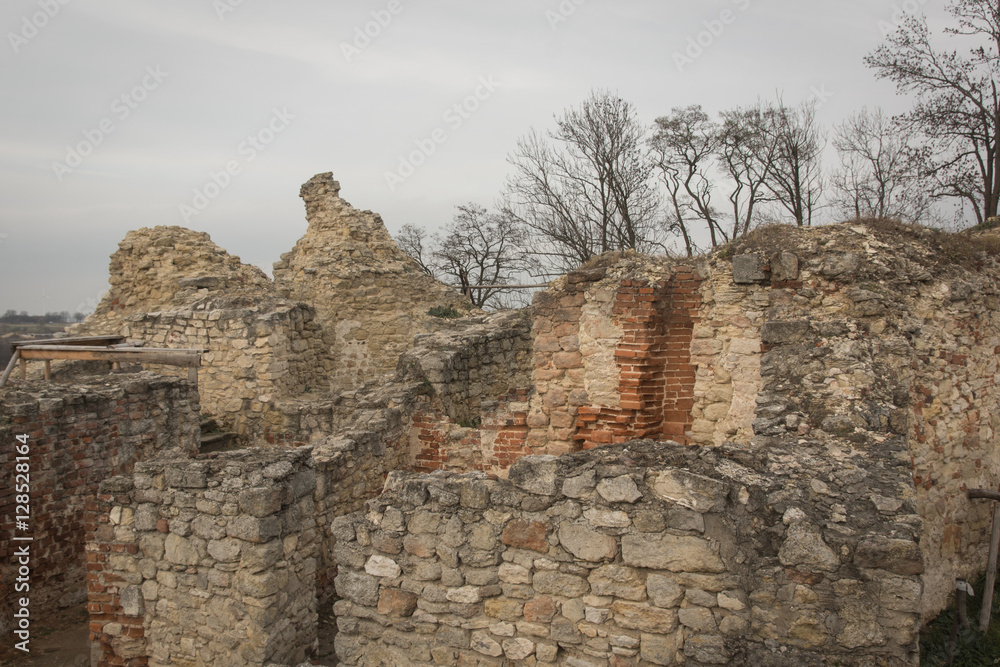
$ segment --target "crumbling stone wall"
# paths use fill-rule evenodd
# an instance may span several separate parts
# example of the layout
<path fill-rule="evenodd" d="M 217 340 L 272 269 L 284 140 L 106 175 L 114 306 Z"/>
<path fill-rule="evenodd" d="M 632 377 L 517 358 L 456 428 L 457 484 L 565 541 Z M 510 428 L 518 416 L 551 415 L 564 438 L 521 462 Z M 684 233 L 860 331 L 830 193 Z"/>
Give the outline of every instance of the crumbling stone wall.
<path fill-rule="evenodd" d="M 871 492 L 870 503 L 881 512 L 902 511 L 912 500 L 922 520 L 921 546 L 924 554 L 922 609 L 925 620 L 945 607 L 957 577 L 974 578 L 985 566 L 992 511 L 987 502 L 967 500 L 968 488 L 999 488 L 1000 470 L 995 439 L 998 405 L 996 351 L 1000 336 L 995 308 L 997 265 L 987 254 L 977 257 L 974 242 L 965 242 L 960 255 L 948 255 L 933 231 L 882 224 L 848 224 L 813 230 L 772 230 L 748 244 L 756 253 L 733 261 L 743 265 L 743 279 L 770 287 L 762 330 L 762 389 L 757 400 L 754 447 L 772 447 L 776 440 L 790 442 L 817 437 L 839 442 L 838 448 L 880 447 L 901 437 L 906 443 L 914 485 Z M 789 280 L 790 259 L 798 260 L 800 274 Z"/>
<path fill-rule="evenodd" d="M 138 463 L 132 476 L 107 479 L 91 515 L 93 529 L 87 545 L 92 637 L 99 654 L 99 665 L 214 665 L 225 666 L 264 665 L 272 662 L 298 664 L 315 648 L 317 625 L 316 571 L 320 536 L 314 498 L 316 478 L 308 450 L 259 449 L 203 455 L 196 460 L 160 460 Z"/>
<path fill-rule="evenodd" d="M 149 345 L 206 349 L 199 381 L 204 408 L 226 428 L 235 430 L 244 444 L 266 442 L 270 444 L 315 442 L 332 433 L 331 397 L 393 371 L 402 352 L 412 346 L 415 334 L 446 329 L 448 320 L 428 314 L 435 306 L 448 316 L 473 310 L 461 294 L 428 276 L 394 243 L 377 214 L 356 210 L 339 197 L 339 186 L 330 174 L 320 174 L 302 187 L 310 227 L 293 250 L 275 264 L 275 281 L 213 244 L 208 235 L 177 227 L 157 227 L 130 231 L 110 260 L 111 287 L 92 316 L 71 330 L 75 335 L 119 333 Z M 68 376 L 78 365 L 55 364 L 56 377 Z M 177 369 L 157 367 L 158 372 L 177 374 Z"/>
<path fill-rule="evenodd" d="M 196 348 L 205 350 L 199 372 L 199 384 L 203 408 L 228 429 L 234 430 L 245 444 L 256 444 L 265 439 L 268 431 L 281 422 L 279 401 L 321 390 L 326 381 L 321 362 L 323 358 L 321 336 L 311 307 L 266 295 L 261 295 L 250 302 L 230 297 L 207 298 L 184 310 L 162 311 L 134 315 L 124 320 L 120 332 L 131 339 L 144 341 L 147 346 Z M 153 366 L 156 371 L 166 374 L 186 374 L 186 369 L 166 366 Z"/>
<path fill-rule="evenodd" d="M 269 289 L 272 283 L 260 269 L 241 263 L 240 258 L 229 254 L 212 242 L 208 234 L 174 226 L 157 226 L 128 232 L 111 258 L 109 269 L 110 288 L 93 313 L 77 330 L 98 333 L 116 333 L 114 323 L 130 315 L 183 307 L 194 297 L 210 292 L 236 292 L 244 290 Z"/>
<path fill-rule="evenodd" d="M 0 467 L 6 481 L 0 496 L 0 531 L 4 536 L 30 535 L 30 612 L 36 617 L 83 601 L 86 596 L 85 571 L 85 508 L 105 478 L 131 471 L 136 462 L 160 454 L 188 455 L 198 449 L 198 403 L 196 389 L 188 382 L 145 374 L 121 377 L 113 384 L 99 378 L 71 385 L 33 383 L 0 390 Z M 14 436 L 27 435 L 29 448 L 30 504 L 29 531 L 15 531 L 16 508 Z M 6 634 L 10 629 L 13 599 L 21 596 L 12 591 L 17 562 L 13 555 L 18 543 L 6 538 L 0 546 L 0 631 Z"/>
<path fill-rule="evenodd" d="M 305 202 L 308 228 L 293 250 L 283 254 L 274 267 L 275 286 L 286 297 L 313 304 L 324 333 L 324 343 L 331 355 L 325 363 L 332 391 L 337 392 L 358 388 L 372 376 L 385 374 L 394 370 L 400 354 L 411 346 L 416 334 L 434 330 L 438 321 L 427 312 L 433 307 L 450 308 L 467 314 L 472 305 L 455 290 L 424 274 L 419 265 L 396 245 L 377 214 L 355 209 L 339 195 L 340 186 L 330 173 L 316 175 L 302 186 L 300 195 Z"/>
<path fill-rule="evenodd" d="M 639 437 L 669 438 L 702 444 L 720 444 L 727 439 L 750 439 L 755 396 L 759 388 L 759 326 L 763 314 L 759 306 L 746 307 L 755 298 L 748 288 L 733 285 L 731 272 L 702 259 L 690 265 L 635 255 L 610 255 L 558 280 L 535 298 L 534 347 L 536 396 L 532 397 L 527 444 L 534 452 L 556 454 Z"/>
<path fill-rule="evenodd" d="M 444 469 L 461 471 L 480 470 L 502 472 L 517 458 L 531 451 L 526 448 L 528 399 L 532 391 L 531 315 L 526 313 L 505 313 L 465 321 L 452 331 L 418 336 L 414 348 L 404 354 L 399 363 L 402 369 L 419 378 L 421 398 L 411 418 L 410 438 L 413 466 L 418 470 Z"/>
<path fill-rule="evenodd" d="M 129 232 L 110 259 L 110 289 L 93 315 L 71 329 L 72 334 L 118 334 L 151 347 L 193 348 L 205 350 L 198 378 L 203 408 L 223 426 L 236 432 L 245 445 L 262 441 L 270 426 L 282 422 L 275 407 L 279 400 L 326 388 L 322 336 L 312 307 L 278 297 L 270 280 L 258 268 L 246 265 L 211 242 L 208 235 L 177 227 L 154 227 Z M 74 374 L 76 364 L 55 363 L 55 378 Z M 168 375 L 186 375 L 186 370 L 168 366 L 153 366 L 155 371 Z"/>
<path fill-rule="evenodd" d="M 367 511 L 336 520 L 338 656 L 343 664 L 493 664 L 530 659 L 535 664 L 598 665 L 660 664 L 807 665 L 916 664 L 920 598 L 918 526 L 897 526 L 895 517 L 872 515 L 865 493 L 831 482 L 845 507 L 845 530 L 824 530 L 825 516 L 805 494 L 816 474 L 876 465 L 868 451 L 833 457 L 819 447 L 805 456 L 793 449 L 750 452 L 742 448 L 696 449 L 669 442 L 636 441 L 567 455 L 525 457 L 513 464 L 508 481 L 477 474 L 393 475 Z M 901 482 L 909 476 L 905 461 L 887 468 L 880 482 Z"/>

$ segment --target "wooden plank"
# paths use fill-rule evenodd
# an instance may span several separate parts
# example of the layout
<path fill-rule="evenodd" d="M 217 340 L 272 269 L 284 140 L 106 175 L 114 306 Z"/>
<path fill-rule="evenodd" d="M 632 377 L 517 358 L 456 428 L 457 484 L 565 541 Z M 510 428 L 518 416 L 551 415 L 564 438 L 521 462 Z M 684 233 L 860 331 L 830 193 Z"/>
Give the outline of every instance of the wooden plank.
<path fill-rule="evenodd" d="M 996 578 L 998 551 L 1000 547 L 1000 503 L 994 503 L 992 531 L 983 597 L 979 619 L 980 631 L 985 633 L 989 627 L 993 601 L 993 597 Z"/>
<path fill-rule="evenodd" d="M 69 352 L 80 351 L 105 351 L 126 354 L 138 354 L 149 351 L 158 352 L 197 353 L 202 353 L 207 350 L 199 348 L 158 348 L 125 346 L 121 347 L 91 346 L 29 345 L 23 345 L 18 348 L 22 350 L 47 351 L 65 351 Z"/>
<path fill-rule="evenodd" d="M 522 285 L 519 284 L 503 285 L 496 284 L 492 285 L 480 285 L 470 286 L 450 285 L 460 291 L 464 289 L 473 289 L 482 290 L 495 289 L 499 290 L 506 289 L 523 289 L 544 288 L 550 286 L 547 282 L 546 284 Z"/>
<path fill-rule="evenodd" d="M 64 338 L 36 339 L 17 341 L 9 343 L 12 349 L 22 346 L 33 345 L 67 345 L 76 346 L 99 345 L 109 345 L 121 343 L 125 341 L 125 336 L 117 335 L 101 335 L 99 336 L 69 337 Z"/>
<path fill-rule="evenodd" d="M 20 357 L 20 376 L 21 380 L 27 380 L 27 374 L 26 370 L 27 364 L 23 354 Z"/>
<path fill-rule="evenodd" d="M 44 379 L 47 381 L 51 381 L 51 360 L 44 360 Z"/>
<path fill-rule="evenodd" d="M 188 379 L 197 385 L 198 379 L 198 366 L 190 366 L 188 369 Z"/>
<path fill-rule="evenodd" d="M 20 356 L 19 350 L 15 350 L 9 362 L 0 379 L 0 387 L 4 386 L 14 368 L 18 363 Z"/>
<path fill-rule="evenodd" d="M 200 366 L 201 351 L 197 350 L 159 349 L 138 348 L 124 349 L 92 348 L 47 346 L 37 347 L 26 346 L 19 348 L 22 359 L 41 360 L 56 360 L 115 361 L 123 363 L 148 363 L 187 366 Z"/>

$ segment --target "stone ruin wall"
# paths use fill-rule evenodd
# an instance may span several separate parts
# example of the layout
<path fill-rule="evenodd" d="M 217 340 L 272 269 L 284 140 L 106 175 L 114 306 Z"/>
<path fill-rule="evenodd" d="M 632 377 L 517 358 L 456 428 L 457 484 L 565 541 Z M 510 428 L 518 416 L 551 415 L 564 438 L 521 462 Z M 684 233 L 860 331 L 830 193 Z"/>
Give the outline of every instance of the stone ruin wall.
<path fill-rule="evenodd" d="M 421 325 L 416 347 L 401 356 L 395 375 L 349 391 L 311 396 L 299 372 L 288 366 L 286 383 L 268 408 L 255 384 L 241 401 L 260 401 L 262 417 L 254 436 L 280 444 L 311 444 L 316 483 L 310 497 L 320 530 L 313 585 L 320 599 L 330 594 L 330 578 L 357 560 L 331 526 L 334 518 L 363 508 L 392 470 L 482 470 L 499 474 L 525 454 L 558 454 L 648 436 L 710 447 L 684 450 L 719 461 L 710 465 L 684 460 L 699 475 L 727 486 L 722 523 L 742 506 L 753 515 L 753 530 L 730 528 L 749 543 L 758 579 L 741 583 L 748 639 L 742 644 L 722 631 L 722 621 L 736 614 L 704 587 L 668 606 L 677 613 L 675 634 L 646 638 L 614 609 L 628 598 L 588 606 L 622 645 L 544 640 L 536 619 L 513 622 L 515 634 L 499 634 L 466 618 L 471 602 L 425 598 L 413 582 L 390 605 L 426 602 L 437 632 L 446 627 L 471 640 L 468 646 L 447 645 L 456 661 L 472 655 L 489 665 L 497 649 L 555 651 L 559 661 L 587 660 L 585 646 L 624 662 L 655 647 L 674 646 L 674 658 L 706 662 L 723 654 L 763 660 L 772 649 L 806 656 L 882 655 L 913 661 L 916 623 L 943 607 L 958 575 L 971 577 L 984 566 L 991 510 L 985 501 L 968 502 L 968 487 L 999 488 L 1000 464 L 996 451 L 998 322 L 995 266 L 971 272 L 941 261 L 927 240 L 893 237 L 860 225 L 765 232 L 723 255 L 680 263 L 632 256 L 604 258 L 555 282 L 525 314 Z M 289 349 L 300 352 L 299 369 L 314 368 L 327 333 L 319 305 L 294 302 L 269 292 L 268 308 L 255 310 L 247 295 L 263 293 L 257 284 L 232 298 L 204 275 L 176 310 L 124 314 L 117 322 L 178 340 L 231 339 L 265 351 L 249 367 L 265 376 Z M 573 520 L 583 529 L 618 540 L 619 554 L 606 562 L 649 587 L 649 575 L 687 577 L 704 573 L 660 571 L 624 561 L 624 537 L 643 522 L 591 493 L 587 509 L 625 512 L 630 528 L 548 513 L 543 494 L 520 509 L 546 524 L 548 549 L 574 557 L 557 565 L 519 562 L 532 576 L 554 570 L 590 581 L 587 564 L 562 545 L 560 521 Z M 352 651 L 382 652 L 421 645 L 429 631 L 381 611 L 350 608 Z M 310 216 L 348 209 L 320 176 L 304 193 Z M 413 567 L 425 562 L 405 548 L 406 533 L 368 544 L 363 530 L 353 537 L 369 556 L 402 554 Z M 332 268 L 313 267 L 301 247 L 282 263 L 303 267 L 275 282 L 302 286 Z M 444 524 L 467 523 L 469 508 L 430 494 Z M 669 522 L 684 502 L 655 495 L 669 535 L 698 537 Z M 709 610 L 716 629 L 682 622 L 689 605 Z M 565 616 L 588 641 L 603 637 L 585 612 L 580 619 Z M 373 515 L 355 514 L 348 521 L 374 535 Z M 572 454 L 587 463 L 602 460 L 605 449 Z M 372 622 L 407 635 L 388 634 L 375 643 Z M 187 637 L 177 656 L 209 645 Z M 740 579 L 745 563 L 727 560 L 726 573 Z M 498 568 L 510 546 L 499 540 L 493 556 Z M 365 571 L 386 591 L 400 583 Z M 134 629 L 105 634 L 107 649 Z M 260 310 L 280 312 L 270 333 Z M 649 483 L 630 472 L 646 503 Z M 735 481 L 765 500 L 747 502 Z M 472 645 L 471 634 L 488 630 L 490 641 Z M 198 569 L 212 570 L 216 564 L 199 552 Z M 443 579 L 415 579 L 441 588 L 496 585 L 446 586 Z M 179 509 L 165 501 L 155 510 L 167 517 Z M 232 360 L 219 356 L 219 373 L 231 372 Z M 121 511 L 137 502 L 122 490 Z M 561 624 L 562 599 L 551 616 Z M 281 634 L 265 623 L 262 634 Z"/>
<path fill-rule="evenodd" d="M 134 475 L 104 481 L 90 517 L 96 527 L 87 546 L 89 588 L 102 592 L 90 595 L 92 639 L 101 664 L 131 666 L 262 665 L 272 662 L 298 664 L 315 648 L 317 627 L 316 573 L 321 532 L 315 509 L 316 474 L 308 450 L 260 449 L 203 455 L 196 461 L 149 461 L 136 464 Z M 108 598 L 97 615 L 92 610 L 98 596 Z"/>
<path fill-rule="evenodd" d="M 323 330 L 323 344 L 330 356 L 325 362 L 332 391 L 339 392 L 356 389 L 372 377 L 386 374 L 394 370 L 400 354 L 411 346 L 415 335 L 436 329 L 437 319 L 427 313 L 432 307 L 449 308 L 466 315 L 471 309 L 470 303 L 453 288 L 444 285 L 426 274 L 394 243 L 378 214 L 355 209 L 339 195 L 340 185 L 329 172 L 315 176 L 302 186 L 300 195 L 305 202 L 309 228 L 291 251 L 284 253 L 274 267 L 275 288 L 287 297 L 313 305 Z"/>
<path fill-rule="evenodd" d="M 897 538 L 892 515 L 863 526 L 854 524 L 852 510 L 868 503 L 866 495 L 837 485 L 853 532 L 824 537 L 808 492 L 813 474 L 829 475 L 845 462 L 819 457 L 788 467 L 800 454 L 784 448 L 757 453 L 741 448 L 691 448 L 674 443 L 635 441 L 557 457 L 532 455 L 513 464 L 508 482 L 480 474 L 393 475 L 368 511 L 336 519 L 332 528 L 337 541 L 337 654 L 342 664 L 483 665 L 522 664 L 555 665 L 819 665 L 916 664 L 916 634 L 919 626 L 921 553 L 914 537 Z M 878 481 L 898 482 L 909 473 L 904 462 Z M 864 468 L 878 464 L 864 453 L 850 461 Z M 796 500 L 771 506 L 780 493 Z"/>
<path fill-rule="evenodd" d="M 110 260 L 110 288 L 93 315 L 71 329 L 74 335 L 121 334 L 150 346 L 206 349 L 198 379 L 204 409 L 228 430 L 236 431 L 242 444 L 289 444 L 315 441 L 332 432 L 331 414 L 322 400 L 356 389 L 372 378 L 394 371 L 399 355 L 411 346 L 415 335 L 445 327 L 444 321 L 427 313 L 434 306 L 469 313 L 470 303 L 453 289 L 429 277 L 395 245 L 378 215 L 358 210 L 339 197 L 339 185 L 330 174 L 320 174 L 302 187 L 309 227 L 296 246 L 275 265 L 275 281 L 216 246 L 206 234 L 171 226 L 130 231 Z M 55 377 L 72 375 L 81 365 L 55 363 Z M 184 370 L 159 365 L 154 369 L 168 375 L 182 375 Z"/>
<path fill-rule="evenodd" d="M 502 474 L 516 458 L 532 452 L 526 447 L 528 398 L 532 392 L 532 352 L 531 319 L 528 313 L 509 313 L 482 318 L 472 325 L 448 332 L 419 336 L 415 347 L 401 357 L 400 367 L 420 382 L 418 402 L 409 420 L 410 448 L 413 469 L 418 471 L 445 470 L 461 471 L 484 470 Z"/>
<path fill-rule="evenodd" d="M 203 408 L 227 429 L 237 433 L 241 442 L 249 444 L 273 440 L 273 431 L 282 431 L 284 422 L 279 405 L 281 401 L 321 391 L 326 381 L 322 368 L 321 338 L 312 309 L 305 305 L 262 296 L 252 308 L 225 298 L 209 298 L 185 310 L 152 312 L 134 315 L 124 320 L 119 332 L 132 340 L 139 340 L 152 347 L 195 348 L 205 350 L 199 372 L 199 386 Z M 187 369 L 155 365 L 151 369 L 167 375 L 186 375 Z"/>
<path fill-rule="evenodd" d="M 16 470 L 15 435 L 27 434 L 29 448 L 30 502 L 29 525 L 31 564 L 31 613 L 37 617 L 81 602 L 87 597 L 85 547 L 88 528 L 84 513 L 103 479 L 131 472 L 137 461 L 161 454 L 187 455 L 198 449 L 198 397 L 192 384 L 145 373 L 112 383 L 99 378 L 73 385 L 44 385 L 35 383 L 0 392 L 0 440 L 5 444 L 0 456 L 0 469 L 9 482 L 0 493 L 0 531 L 6 536 L 16 535 L 14 520 L 20 500 L 15 492 Z M 13 590 L 16 572 L 15 548 L 24 544 L 5 539 L 0 547 L 0 633 L 9 634 L 13 600 L 21 596 Z"/>
<path fill-rule="evenodd" d="M 241 263 L 239 257 L 230 255 L 213 243 L 207 233 L 197 232 L 176 226 L 158 226 L 128 232 L 111 258 L 109 268 L 109 289 L 93 313 L 77 330 L 96 334 L 116 332 L 105 330 L 131 315 L 183 307 L 192 299 L 208 291 L 231 292 L 269 290 L 271 281 L 261 270 Z"/>

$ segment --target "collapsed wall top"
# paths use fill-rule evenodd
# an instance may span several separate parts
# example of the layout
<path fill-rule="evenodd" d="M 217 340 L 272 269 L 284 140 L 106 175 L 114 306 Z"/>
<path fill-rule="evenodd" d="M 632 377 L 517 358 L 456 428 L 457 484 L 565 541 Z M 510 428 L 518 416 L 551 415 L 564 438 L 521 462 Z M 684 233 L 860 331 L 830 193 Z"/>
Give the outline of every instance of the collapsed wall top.
<path fill-rule="evenodd" d="M 402 251 L 389 234 L 380 215 L 356 209 L 339 196 L 340 185 L 328 171 L 315 176 L 302 186 L 300 195 L 305 202 L 308 228 L 292 250 L 283 254 L 274 267 L 275 286 L 284 296 L 312 304 L 324 329 L 324 341 L 333 356 L 328 362 L 332 390 L 355 389 L 372 375 L 394 370 L 400 354 L 411 346 L 414 335 L 432 330 L 440 320 L 428 314 L 433 307 L 468 313 L 472 306 L 461 294 L 424 273 L 416 262 Z"/>
<path fill-rule="evenodd" d="M 105 332 L 116 330 L 111 324 L 132 314 L 162 310 L 185 305 L 210 293 L 234 295 L 242 290 L 259 294 L 271 292 L 271 283 L 267 276 L 255 266 L 242 264 L 239 257 L 231 255 L 214 243 L 208 234 L 176 226 L 157 226 L 129 231 L 111 258 L 109 269 L 109 290 L 87 322 Z"/>

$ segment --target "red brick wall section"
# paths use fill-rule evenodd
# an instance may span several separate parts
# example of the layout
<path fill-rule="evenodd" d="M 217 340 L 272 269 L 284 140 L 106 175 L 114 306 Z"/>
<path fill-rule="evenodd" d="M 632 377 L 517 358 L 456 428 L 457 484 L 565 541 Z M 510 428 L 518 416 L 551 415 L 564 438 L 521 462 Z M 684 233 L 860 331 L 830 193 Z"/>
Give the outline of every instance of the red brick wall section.
<path fill-rule="evenodd" d="M 0 413 L 10 424 L 0 427 L 0 469 L 6 479 L 14 480 L 14 435 L 28 434 L 30 447 L 30 511 L 29 532 L 31 536 L 31 614 L 38 615 L 80 602 L 85 599 L 84 578 L 86 532 L 84 528 L 85 503 L 96 495 L 101 480 L 130 471 L 137 461 L 165 447 L 197 447 L 198 406 L 195 388 L 186 381 L 149 376 L 137 381 L 132 375 L 119 386 L 106 386 L 106 379 L 92 385 L 33 385 L 22 388 L 40 391 L 0 391 Z M 6 634 L 11 618 L 11 555 L 15 543 L 6 539 L 0 541 L 0 627 Z M 0 536 L 14 535 L 15 489 L 9 484 L 0 489 Z"/>
<path fill-rule="evenodd" d="M 429 405 L 413 414 L 412 427 L 417 445 L 414 458 L 413 471 L 428 472 L 442 469 L 463 471 L 478 470 L 505 470 L 520 457 L 532 453 L 524 444 L 528 433 L 527 414 L 528 388 L 516 388 L 493 402 L 483 403 L 478 424 L 464 428 L 446 415 L 442 409 L 434 409 Z"/>
<path fill-rule="evenodd" d="M 85 529 L 90 538 L 86 546 L 86 576 L 90 639 L 98 655 L 97 667 L 144 667 L 148 664 L 143 614 L 127 615 L 123 607 L 122 594 L 129 583 L 119 575 L 113 573 L 114 569 L 107 561 L 115 554 L 138 555 L 138 543 L 118 540 L 111 520 L 113 507 L 129 507 L 132 503 L 131 494 L 123 489 L 115 492 L 105 492 L 88 501 L 85 517 Z"/>
<path fill-rule="evenodd" d="M 701 282 L 689 267 L 678 267 L 671 279 L 654 283 L 644 280 L 623 280 L 617 292 L 613 312 L 617 322 L 623 328 L 623 336 L 614 356 L 620 371 L 619 391 L 621 398 L 618 406 L 582 406 L 578 408 L 576 440 L 584 450 L 603 444 L 621 443 L 634 438 L 671 439 L 685 444 L 689 442 L 685 434 L 691 428 L 696 368 L 690 362 L 690 347 L 701 304 L 699 288 Z"/>

